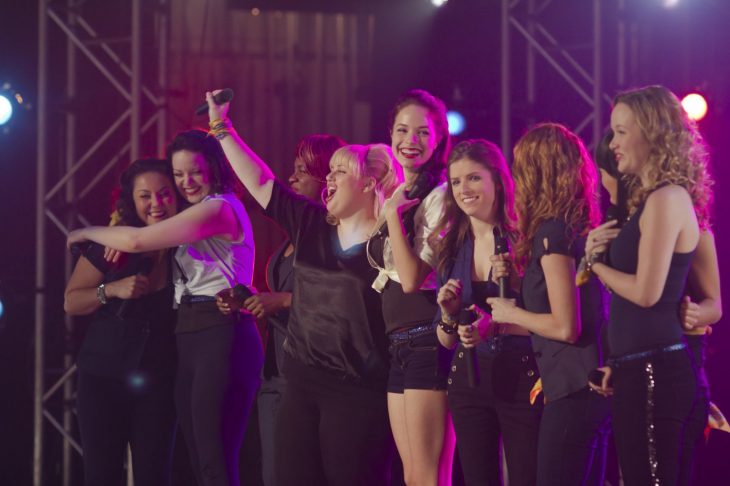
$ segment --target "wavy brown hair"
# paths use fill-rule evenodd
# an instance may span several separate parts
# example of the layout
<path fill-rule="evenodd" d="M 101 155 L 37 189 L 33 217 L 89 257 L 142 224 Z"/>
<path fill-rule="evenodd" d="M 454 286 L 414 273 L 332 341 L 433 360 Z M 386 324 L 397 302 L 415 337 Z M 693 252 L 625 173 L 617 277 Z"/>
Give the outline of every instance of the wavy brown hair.
<path fill-rule="evenodd" d="M 547 220 L 556 219 L 564 221 L 568 228 L 568 238 L 573 239 L 579 235 L 584 235 L 601 221 L 598 200 L 596 168 L 580 138 L 561 124 L 545 123 L 531 128 L 517 143 L 514 149 L 513 175 L 516 189 L 516 209 L 518 217 L 518 241 L 516 247 L 516 261 L 522 269 L 529 260 L 535 234 L 540 224 Z"/>
<path fill-rule="evenodd" d="M 672 92 L 663 86 L 656 85 L 622 92 L 614 98 L 614 106 L 621 103 L 630 108 L 650 148 L 648 159 L 649 169 L 647 176 L 649 184 L 644 188 L 636 176 L 625 176 L 630 187 L 629 208 L 632 213 L 644 201 L 650 193 L 659 187 L 668 184 L 674 184 L 685 188 L 691 196 L 700 227 L 707 230 L 710 225 L 710 209 L 713 197 L 712 187 L 714 182 L 708 168 L 709 160 L 708 150 L 695 122 L 688 117 L 679 100 Z"/>
<path fill-rule="evenodd" d="M 496 189 L 495 204 L 498 208 L 496 221 L 509 236 L 515 235 L 514 190 L 514 184 L 506 161 L 501 151 L 494 143 L 481 139 L 464 140 L 456 145 L 449 156 L 447 167 L 447 173 L 453 164 L 464 159 L 468 159 L 481 165 L 490 172 Z M 436 249 L 438 256 L 437 271 L 444 276 L 452 266 L 459 250 L 463 245 L 466 238 L 472 231 L 469 217 L 458 206 L 449 179 L 443 205 L 443 212 L 440 221 L 429 239 L 431 246 Z"/>

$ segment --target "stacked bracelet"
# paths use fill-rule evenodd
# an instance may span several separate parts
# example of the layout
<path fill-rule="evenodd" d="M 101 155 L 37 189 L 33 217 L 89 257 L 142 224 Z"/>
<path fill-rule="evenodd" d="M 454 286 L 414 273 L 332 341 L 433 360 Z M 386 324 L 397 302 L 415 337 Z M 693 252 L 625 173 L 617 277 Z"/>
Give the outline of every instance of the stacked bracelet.
<path fill-rule="evenodd" d="M 209 130 L 209 135 L 214 136 L 217 140 L 221 140 L 229 135 L 232 125 L 229 118 L 219 119 L 213 120 L 209 122 L 210 132 Z"/>
<path fill-rule="evenodd" d="M 592 253 L 586 260 L 585 268 L 588 273 L 592 272 L 592 268 L 595 263 L 601 262 L 603 254 L 604 253 Z"/>
<path fill-rule="evenodd" d="M 458 325 L 454 320 L 442 316 L 442 318 L 438 324 L 439 328 L 446 334 L 452 335 L 457 333 Z"/>

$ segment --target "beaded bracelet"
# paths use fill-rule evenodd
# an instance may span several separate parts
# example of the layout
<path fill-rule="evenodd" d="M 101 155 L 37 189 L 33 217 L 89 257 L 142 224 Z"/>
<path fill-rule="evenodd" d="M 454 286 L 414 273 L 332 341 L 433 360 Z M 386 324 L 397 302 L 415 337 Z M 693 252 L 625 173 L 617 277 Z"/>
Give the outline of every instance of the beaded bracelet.
<path fill-rule="evenodd" d="M 445 333 L 451 335 L 456 334 L 458 329 L 457 323 L 451 320 L 447 320 L 442 317 L 442 318 L 438 324 L 439 328 Z"/>

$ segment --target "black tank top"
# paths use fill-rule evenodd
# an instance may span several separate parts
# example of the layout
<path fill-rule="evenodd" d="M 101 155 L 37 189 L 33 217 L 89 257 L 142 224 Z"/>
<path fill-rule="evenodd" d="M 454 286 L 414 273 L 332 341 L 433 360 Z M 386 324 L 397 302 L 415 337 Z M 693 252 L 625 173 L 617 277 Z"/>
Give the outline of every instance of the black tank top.
<path fill-rule="evenodd" d="M 613 357 L 664 347 L 682 342 L 683 333 L 679 316 L 679 307 L 691 261 L 694 251 L 687 253 L 674 253 L 661 297 L 657 303 L 647 308 L 639 306 L 614 293 L 611 302 L 608 335 L 610 352 Z M 632 216 L 612 243 L 610 249 L 610 260 L 612 267 L 624 273 L 635 274 L 638 266 L 638 251 L 640 236 L 639 221 L 644 208 L 643 203 Z"/>

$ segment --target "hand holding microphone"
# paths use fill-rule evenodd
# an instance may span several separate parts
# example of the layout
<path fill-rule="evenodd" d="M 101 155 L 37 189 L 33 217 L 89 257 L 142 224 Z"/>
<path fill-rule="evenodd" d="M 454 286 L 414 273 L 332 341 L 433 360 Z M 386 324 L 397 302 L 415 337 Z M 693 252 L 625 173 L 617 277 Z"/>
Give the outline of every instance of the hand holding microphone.
<path fill-rule="evenodd" d="M 151 272 L 154 266 L 155 260 L 151 257 L 144 257 L 139 260 L 136 274 L 121 280 L 112 283 L 117 284 L 120 288 L 115 296 L 119 298 L 124 299 L 117 311 L 117 315 L 120 319 L 126 317 L 130 304 L 131 299 L 136 299 L 148 292 L 149 286 L 149 281 L 148 276 Z"/>
<path fill-rule="evenodd" d="M 234 94 L 233 90 L 229 88 L 226 88 L 221 90 L 217 90 L 211 93 L 211 98 L 215 105 L 224 105 L 229 102 L 233 99 Z M 209 105 L 208 100 L 198 106 L 195 111 L 195 115 L 203 115 L 209 111 Z M 208 98 L 208 93 L 206 93 L 206 101 Z"/>

